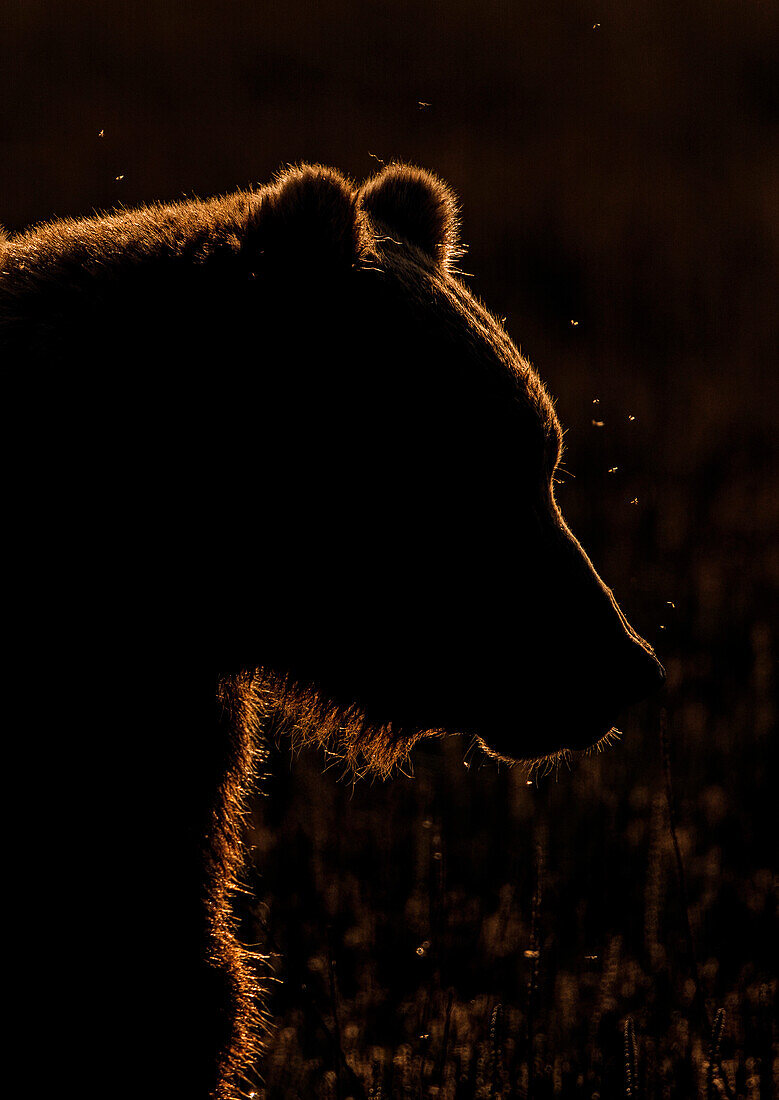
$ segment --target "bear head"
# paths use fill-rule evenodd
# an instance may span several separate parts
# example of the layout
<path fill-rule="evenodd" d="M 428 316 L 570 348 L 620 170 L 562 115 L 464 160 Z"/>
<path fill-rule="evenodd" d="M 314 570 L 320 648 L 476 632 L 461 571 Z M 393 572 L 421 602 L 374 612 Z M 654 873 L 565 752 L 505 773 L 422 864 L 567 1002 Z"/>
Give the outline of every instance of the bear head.
<path fill-rule="evenodd" d="M 3 296 L 6 340 L 25 350 L 26 370 L 37 360 L 47 400 L 40 422 L 68 459 L 54 477 L 68 477 L 67 511 L 93 553 L 64 554 L 64 564 L 81 593 L 81 608 L 98 634 L 141 633 L 150 661 L 204 662 L 220 672 L 261 665 L 395 733 L 444 730 L 474 735 L 496 753 L 516 760 L 589 745 L 607 734 L 620 711 L 661 684 L 663 672 L 649 645 L 633 630 L 564 520 L 553 492 L 563 433 L 544 385 L 501 326 L 458 278 L 458 206 L 450 189 L 430 172 L 394 163 L 358 189 L 339 173 L 317 165 L 292 168 L 262 190 L 44 227 L 9 245 L 14 273 Z M 113 592 L 109 624 L 102 595 Z"/>

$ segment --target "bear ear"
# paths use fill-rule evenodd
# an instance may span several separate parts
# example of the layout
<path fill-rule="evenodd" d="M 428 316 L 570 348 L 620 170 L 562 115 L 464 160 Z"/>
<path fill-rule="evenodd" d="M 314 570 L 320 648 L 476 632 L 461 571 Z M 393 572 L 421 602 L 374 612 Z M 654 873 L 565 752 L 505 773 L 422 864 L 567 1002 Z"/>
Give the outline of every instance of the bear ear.
<path fill-rule="evenodd" d="M 282 266 L 301 268 L 306 266 L 349 267 L 357 262 L 369 246 L 371 235 L 364 215 L 359 206 L 358 194 L 352 183 L 336 170 L 320 165 L 305 164 L 289 168 L 278 175 L 273 184 L 263 190 L 261 202 L 250 215 L 248 229 L 250 247 L 259 249 Z"/>
<path fill-rule="evenodd" d="M 456 197 L 447 184 L 430 171 L 399 163 L 389 165 L 365 183 L 360 193 L 360 202 L 373 221 L 378 222 L 390 232 L 415 245 L 433 257 L 443 267 L 448 267 L 461 253 L 459 247 L 459 206 Z"/>

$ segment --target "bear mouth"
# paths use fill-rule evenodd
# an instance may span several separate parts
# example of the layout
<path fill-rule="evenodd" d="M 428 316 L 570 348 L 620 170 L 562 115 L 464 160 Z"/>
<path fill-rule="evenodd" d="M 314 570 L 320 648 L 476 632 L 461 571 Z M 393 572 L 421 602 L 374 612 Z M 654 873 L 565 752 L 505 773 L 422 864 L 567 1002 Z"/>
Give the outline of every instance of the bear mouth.
<path fill-rule="evenodd" d="M 473 738 L 464 757 L 465 767 L 472 767 L 479 755 L 487 761 L 494 762 L 513 768 L 518 768 L 527 773 L 528 779 L 541 778 L 564 767 L 570 770 L 575 763 L 608 749 L 621 739 L 622 733 L 616 727 L 612 727 L 593 743 L 580 748 L 574 747 L 564 747 L 539 755 L 509 756 L 494 749 L 478 736 Z"/>
<path fill-rule="evenodd" d="M 528 772 L 529 778 L 542 776 L 563 766 L 569 767 L 574 763 L 613 747 L 622 737 L 622 733 L 615 725 L 609 724 L 596 731 L 573 730 L 555 739 L 558 747 L 547 749 L 523 751 L 517 756 L 494 746 L 479 734 L 473 735 L 463 759 L 466 767 L 472 767 L 480 757 L 511 767 L 518 767 Z"/>

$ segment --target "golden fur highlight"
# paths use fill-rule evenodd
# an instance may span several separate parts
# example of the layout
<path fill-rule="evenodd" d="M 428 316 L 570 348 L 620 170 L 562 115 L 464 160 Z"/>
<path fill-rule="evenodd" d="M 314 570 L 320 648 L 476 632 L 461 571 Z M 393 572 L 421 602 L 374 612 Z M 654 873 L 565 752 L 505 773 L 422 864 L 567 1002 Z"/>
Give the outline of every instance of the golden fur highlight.
<path fill-rule="evenodd" d="M 245 862 L 243 834 L 251 794 L 261 787 L 271 741 L 288 741 L 293 752 L 316 746 L 325 754 L 326 767 L 339 766 L 352 782 L 369 776 L 385 780 L 405 768 L 412 748 L 422 739 L 443 736 L 443 731 L 421 731 L 411 734 L 398 734 L 391 726 L 371 727 L 358 707 L 343 708 L 323 701 L 311 687 L 303 687 L 273 673 L 258 669 L 223 677 L 219 684 L 217 697 L 221 712 L 220 723 L 231 744 L 230 766 L 221 784 L 212 810 L 210 834 L 208 838 L 206 907 L 210 963 L 224 974 L 229 984 L 233 1018 L 230 1038 L 220 1062 L 214 1100 L 230 1100 L 237 1095 L 249 1095 L 254 1083 L 252 1079 L 271 1025 L 263 999 L 264 987 L 259 972 L 269 957 L 240 943 L 234 903 L 238 894 L 247 891 L 240 878 Z"/>
<path fill-rule="evenodd" d="M 392 162 L 364 184 L 360 196 L 361 204 L 375 222 L 432 256 L 445 270 L 464 253 L 459 242 L 460 217 L 459 205 L 455 194 L 447 184 L 431 171 L 402 163 Z"/>

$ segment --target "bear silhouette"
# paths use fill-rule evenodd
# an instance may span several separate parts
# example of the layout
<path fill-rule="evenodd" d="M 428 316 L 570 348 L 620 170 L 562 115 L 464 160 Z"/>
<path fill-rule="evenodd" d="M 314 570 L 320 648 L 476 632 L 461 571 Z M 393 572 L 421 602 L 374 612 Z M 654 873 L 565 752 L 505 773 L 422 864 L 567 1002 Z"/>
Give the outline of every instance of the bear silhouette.
<path fill-rule="evenodd" d="M 53 996 L 52 1059 L 62 1077 L 115 1094 L 230 1098 L 245 1089 L 264 1024 L 251 954 L 238 944 L 232 905 L 241 870 L 241 821 L 270 727 L 319 742 L 356 772 L 389 773 L 421 736 L 464 732 L 502 759 L 525 759 L 588 746 L 607 735 L 620 711 L 661 685 L 662 666 L 628 622 L 562 517 L 553 493 L 562 431 L 544 386 L 498 322 L 458 279 L 458 210 L 450 189 L 430 172 L 393 163 L 359 188 L 333 169 L 302 165 L 255 190 L 44 225 L 0 243 L 0 344 L 12 383 L 15 449 L 19 660 L 45 732 L 35 737 L 41 795 L 68 841 L 47 860 L 47 887 L 61 903 L 59 989 L 80 989 L 91 1008 L 75 1022 L 65 994 Z M 87 1034 L 88 1057 L 75 1036 Z"/>

